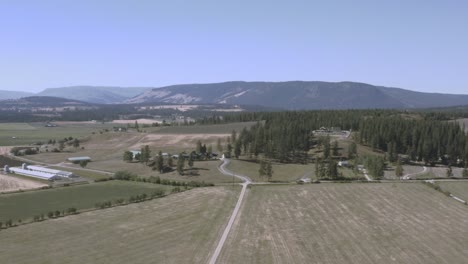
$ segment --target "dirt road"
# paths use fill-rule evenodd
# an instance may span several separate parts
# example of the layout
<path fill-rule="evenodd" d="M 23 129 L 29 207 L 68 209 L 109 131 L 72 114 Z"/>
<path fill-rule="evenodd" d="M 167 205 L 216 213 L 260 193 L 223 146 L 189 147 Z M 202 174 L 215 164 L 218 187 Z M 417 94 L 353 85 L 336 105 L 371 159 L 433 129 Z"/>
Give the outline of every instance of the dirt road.
<path fill-rule="evenodd" d="M 224 159 L 222 164 L 218 168 L 221 173 L 228 176 L 233 176 L 238 178 L 244 181 L 241 185 L 242 185 L 242 190 L 238 200 L 231 216 L 228 223 L 218 244 L 209 262 L 211 264 L 215 264 L 218 257 L 223 247 L 227 237 L 237 216 L 239 210 L 245 195 L 247 187 L 252 181 L 249 177 L 242 175 L 236 174 L 225 168 L 230 163 L 230 159 Z"/>

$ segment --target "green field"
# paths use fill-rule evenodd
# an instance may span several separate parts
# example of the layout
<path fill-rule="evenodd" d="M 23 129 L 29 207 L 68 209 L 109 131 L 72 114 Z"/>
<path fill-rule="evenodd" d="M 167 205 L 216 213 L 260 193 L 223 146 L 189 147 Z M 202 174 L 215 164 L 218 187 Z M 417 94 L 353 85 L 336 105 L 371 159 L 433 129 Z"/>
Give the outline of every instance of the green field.
<path fill-rule="evenodd" d="M 454 195 L 455 196 L 465 201 L 468 201 L 468 182 L 466 181 L 462 181 L 456 182 L 438 182 L 437 183 L 441 188 L 443 191 L 447 191 Z"/>
<path fill-rule="evenodd" d="M 386 183 L 375 184 L 353 183 L 351 184 L 332 184 L 265 186 L 252 186 L 247 194 L 246 200 L 220 255 L 218 263 L 322 263 L 347 264 L 400 263 L 413 264 L 465 263 L 468 258 L 468 231 L 467 227 L 468 207 L 420 183 Z"/>
<path fill-rule="evenodd" d="M 240 188 L 233 189 L 229 187 L 212 187 L 210 188 L 199 188 L 146 202 L 94 211 L 47 221 L 6 229 L 0 231 L 0 249 L 1 263 L 25 264 L 30 263 L 65 263 L 69 264 L 96 263 L 112 263 L 116 264 L 139 263 L 207 263 L 221 233 L 236 203 Z"/>
<path fill-rule="evenodd" d="M 82 138 L 88 136 L 93 132 L 99 133 L 99 130 L 110 129 L 115 125 L 111 124 L 90 124 L 84 123 L 64 124 L 57 127 L 45 127 L 45 123 L 0 123 L 0 146 L 5 146 L 24 145 L 39 142 L 46 142 L 50 139 L 54 139 L 59 140 L 69 136 L 78 138 Z"/>
<path fill-rule="evenodd" d="M 10 194 L 4 194 L 0 195 L 0 221 L 5 222 L 5 220 L 11 219 L 16 222 L 19 218 L 24 221 L 32 218 L 37 215 L 43 214 L 47 215 L 48 212 L 57 210 L 61 211 L 71 207 L 77 208 L 78 210 L 92 208 L 99 202 L 111 201 L 122 198 L 127 200 L 131 196 L 145 193 L 149 195 L 153 191 L 157 189 L 163 189 L 167 191 L 173 187 L 146 183 L 116 181 L 104 182 L 43 190 L 34 191 Z"/>

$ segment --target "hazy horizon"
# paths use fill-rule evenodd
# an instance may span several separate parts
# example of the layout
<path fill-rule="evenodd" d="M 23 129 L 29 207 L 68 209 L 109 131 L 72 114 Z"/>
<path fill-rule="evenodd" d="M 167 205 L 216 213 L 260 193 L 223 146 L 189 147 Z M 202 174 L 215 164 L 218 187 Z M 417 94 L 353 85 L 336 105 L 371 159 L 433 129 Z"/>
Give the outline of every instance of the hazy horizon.
<path fill-rule="evenodd" d="M 368 0 L 356 1 L 328 1 L 324 3 L 311 3 L 307 1 L 289 1 L 285 4 L 268 1 L 239 1 L 222 3 L 218 1 L 199 1 L 195 2 L 173 1 L 166 3 L 158 1 L 83 1 L 75 2 L 49 1 L 7 1 L 0 1 L 0 32 L 3 38 L 0 44 L 1 68 L 0 90 L 39 92 L 47 88 L 87 85 L 95 86 L 154 87 L 192 83 L 212 83 L 241 80 L 274 82 L 295 80 L 336 82 L 347 81 L 426 92 L 466 94 L 468 90 L 468 51 L 468 37 L 466 33 L 468 1 L 405 1 L 377 2 Z"/>

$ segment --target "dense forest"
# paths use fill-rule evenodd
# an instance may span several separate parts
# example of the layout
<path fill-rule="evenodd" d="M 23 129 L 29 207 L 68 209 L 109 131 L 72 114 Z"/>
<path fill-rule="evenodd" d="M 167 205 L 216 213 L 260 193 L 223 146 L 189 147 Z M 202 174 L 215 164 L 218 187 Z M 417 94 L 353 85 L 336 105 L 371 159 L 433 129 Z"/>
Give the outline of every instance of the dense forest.
<path fill-rule="evenodd" d="M 355 110 L 351 111 L 311 111 L 264 113 L 246 113 L 227 116 L 223 119 L 212 118 L 211 122 L 247 121 L 258 119 L 264 120 L 249 128 L 241 131 L 235 144 L 246 153 L 257 156 L 262 153 L 266 157 L 276 159 L 281 162 L 308 162 L 308 153 L 312 146 L 321 144 L 321 139 L 313 135 L 312 131 L 324 127 L 355 131 L 355 140 L 361 144 L 369 146 L 377 150 L 386 152 L 390 162 L 395 162 L 398 158 L 398 154 L 404 154 L 409 156 L 411 160 L 424 162 L 431 165 L 438 163 L 449 165 L 463 165 L 463 161 L 468 161 L 468 138 L 463 129 L 458 123 L 444 121 L 441 115 L 414 113 L 410 114 L 403 112 L 379 110 Z M 204 119 L 205 123 L 210 121 Z"/>

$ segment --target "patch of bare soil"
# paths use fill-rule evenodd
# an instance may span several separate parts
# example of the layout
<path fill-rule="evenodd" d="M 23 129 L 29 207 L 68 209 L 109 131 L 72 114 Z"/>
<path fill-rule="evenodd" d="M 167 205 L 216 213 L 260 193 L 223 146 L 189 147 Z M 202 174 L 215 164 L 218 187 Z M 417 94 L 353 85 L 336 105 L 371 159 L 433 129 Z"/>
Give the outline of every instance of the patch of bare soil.
<path fill-rule="evenodd" d="M 4 146 L 0 147 L 0 155 L 4 155 L 7 156 L 10 151 L 12 147 L 2 147 Z"/>
<path fill-rule="evenodd" d="M 39 182 L 27 180 L 28 179 L 22 179 L 11 176 L 0 174 L 0 192 L 8 192 L 20 190 L 36 189 L 48 185 Z"/>
<path fill-rule="evenodd" d="M 138 149 L 145 145 L 156 145 L 162 147 L 176 146 L 187 147 L 193 146 L 194 142 L 200 140 L 203 142 L 210 141 L 214 141 L 218 138 L 223 138 L 229 136 L 229 134 L 174 134 L 170 135 L 162 134 L 151 134 L 145 136 L 134 145 L 130 148 Z"/>

